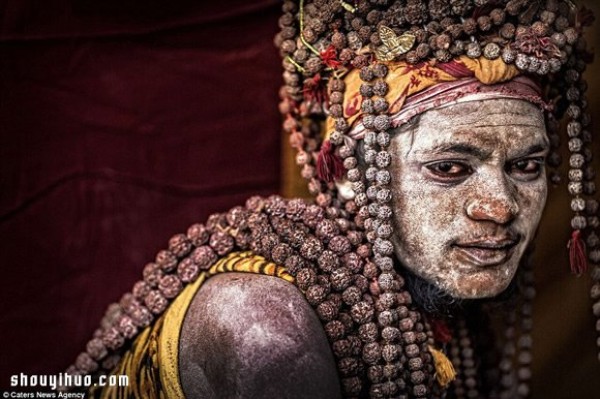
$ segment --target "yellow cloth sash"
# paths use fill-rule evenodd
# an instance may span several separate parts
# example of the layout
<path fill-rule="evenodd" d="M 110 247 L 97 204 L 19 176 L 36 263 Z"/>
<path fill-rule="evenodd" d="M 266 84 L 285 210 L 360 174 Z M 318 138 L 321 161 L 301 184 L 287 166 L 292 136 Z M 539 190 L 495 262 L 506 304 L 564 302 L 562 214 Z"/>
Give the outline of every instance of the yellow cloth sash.
<path fill-rule="evenodd" d="M 189 306 L 195 295 L 206 279 L 216 274 L 228 272 L 243 272 L 267 275 L 281 278 L 292 283 L 294 279 L 284 268 L 250 252 L 234 252 L 216 262 L 209 270 L 201 273 L 195 282 L 187 286 L 171 304 L 164 314 L 150 326 L 144 329 L 134 341 L 130 349 L 124 353 L 120 362 L 112 373 L 114 375 L 127 375 L 129 379 L 129 385 L 125 387 L 93 387 L 90 391 L 91 397 L 105 399 L 184 399 L 185 397 L 180 383 L 178 366 L 179 362 L 179 340 L 182 325 Z"/>

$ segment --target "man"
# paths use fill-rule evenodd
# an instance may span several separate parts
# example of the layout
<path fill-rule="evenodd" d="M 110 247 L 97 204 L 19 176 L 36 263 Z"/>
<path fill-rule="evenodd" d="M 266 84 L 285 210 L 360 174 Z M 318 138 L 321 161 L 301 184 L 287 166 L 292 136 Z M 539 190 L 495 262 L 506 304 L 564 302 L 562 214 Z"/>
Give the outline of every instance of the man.
<path fill-rule="evenodd" d="M 403 265 L 456 298 L 474 298 L 493 297 L 504 291 L 515 275 L 520 259 L 534 235 L 545 202 L 547 189 L 544 162 L 549 147 L 541 111 L 537 107 L 519 100 L 496 99 L 455 105 L 425 112 L 417 124 L 394 134 L 391 144 L 393 188 L 397 202 L 394 207 L 397 236 L 396 252 Z M 318 321 L 299 291 L 284 281 L 273 277 L 229 273 L 210 279 L 193 299 L 184 322 L 181 339 L 180 363 L 183 391 L 190 397 L 339 397 L 339 392 L 334 363 Z"/>
<path fill-rule="evenodd" d="M 591 139 L 584 129 L 589 122 L 581 95 L 580 72 L 583 47 L 577 40 L 582 21 L 573 19 L 569 2 L 548 1 L 544 7 L 517 0 L 497 2 L 413 2 L 361 2 L 356 5 L 340 1 L 283 2 L 282 32 L 276 40 L 284 57 L 283 121 L 316 202 L 256 198 L 170 239 L 169 247 L 144 269 L 144 279 L 107 314 L 102 327 L 70 371 L 81 373 L 95 371 L 99 364 L 116 374 L 129 374 L 133 385 L 96 391 L 100 397 L 445 397 L 526 397 L 529 391 L 531 352 L 531 275 L 523 265 L 521 289 L 514 296 L 515 277 L 535 234 L 547 196 L 545 161 L 557 140 L 554 123 L 544 123 L 568 109 L 569 123 L 573 237 L 570 243 L 573 270 L 582 273 L 586 263 L 581 234 L 595 205 L 582 197 L 592 192 L 583 146 Z M 481 299 L 521 297 L 519 335 L 515 334 L 515 308 L 506 310 L 504 337 L 490 332 L 490 311 L 496 304 Z M 536 76 L 555 76 L 563 70 L 566 94 L 542 92 Z M 127 353 L 119 354 L 128 339 L 133 341 Z M 598 262 L 597 251 L 591 250 L 588 260 Z M 493 341 L 496 337 L 505 346 L 498 352 Z M 590 233 L 589 247 L 599 245 Z"/>

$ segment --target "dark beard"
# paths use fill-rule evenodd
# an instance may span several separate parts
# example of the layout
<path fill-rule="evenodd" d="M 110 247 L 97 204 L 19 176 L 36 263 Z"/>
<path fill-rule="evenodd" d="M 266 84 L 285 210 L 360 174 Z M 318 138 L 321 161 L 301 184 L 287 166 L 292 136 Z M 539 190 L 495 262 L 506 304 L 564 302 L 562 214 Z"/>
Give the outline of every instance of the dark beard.
<path fill-rule="evenodd" d="M 464 299 L 453 297 L 451 294 L 409 271 L 406 267 L 400 266 L 398 269 L 405 281 L 406 287 L 411 295 L 413 303 L 418 307 L 430 315 L 440 317 L 445 317 L 454 315 L 458 312 L 462 312 L 473 306 L 485 304 L 500 304 L 514 299 L 518 284 L 517 284 L 519 272 L 512 280 L 507 288 L 495 297 L 479 299 Z"/>

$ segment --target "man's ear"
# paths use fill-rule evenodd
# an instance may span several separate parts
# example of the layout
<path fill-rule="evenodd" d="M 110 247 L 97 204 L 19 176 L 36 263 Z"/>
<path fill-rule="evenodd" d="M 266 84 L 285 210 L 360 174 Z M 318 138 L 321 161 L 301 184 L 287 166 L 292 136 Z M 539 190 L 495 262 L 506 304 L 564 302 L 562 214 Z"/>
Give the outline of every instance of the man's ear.
<path fill-rule="evenodd" d="M 342 179 L 336 180 L 335 183 L 339 196 L 346 201 L 354 199 L 355 195 L 355 193 L 352 188 L 352 183 L 343 177 Z"/>

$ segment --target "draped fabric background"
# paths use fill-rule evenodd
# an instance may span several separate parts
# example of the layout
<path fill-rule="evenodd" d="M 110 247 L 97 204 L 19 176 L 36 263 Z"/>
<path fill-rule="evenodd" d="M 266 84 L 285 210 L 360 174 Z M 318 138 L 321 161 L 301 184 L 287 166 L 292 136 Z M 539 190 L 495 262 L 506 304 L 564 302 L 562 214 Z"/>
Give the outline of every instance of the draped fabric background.
<path fill-rule="evenodd" d="M 147 0 L 138 2 L 72 0 L 0 2 L 0 260 L 2 267 L 0 298 L 0 388 L 8 387 L 10 375 L 21 372 L 38 374 L 62 371 L 84 347 L 109 303 L 119 299 L 141 275 L 141 270 L 167 243 L 170 236 L 217 211 L 225 211 L 254 194 L 267 195 L 279 191 L 280 159 L 280 119 L 277 108 L 280 73 L 280 59 L 272 43 L 280 13 L 277 0 L 208 2 Z"/>
<path fill-rule="evenodd" d="M 167 242 L 168 238 L 216 211 L 224 211 L 252 195 L 279 192 L 282 179 L 284 193 L 295 195 L 300 184 L 289 153 L 284 151 L 284 173 L 280 173 L 280 148 L 287 149 L 287 140 L 280 135 L 277 92 L 280 82 L 280 62 L 271 40 L 277 30 L 278 0 L 203 2 L 192 0 L 98 1 L 90 0 L 0 0 L 0 267 L 0 390 L 7 389 L 12 374 L 60 373 L 73 360 L 89 339 L 108 303 L 117 300 L 141 275 L 141 270 Z M 568 238 L 569 208 L 564 186 L 552 190 L 537 250 L 536 274 L 540 286 L 535 304 L 534 351 L 534 398 L 591 398 L 600 396 L 600 367 L 596 359 L 595 334 L 588 293 L 589 280 L 568 275 L 565 245 Z M 590 84 L 592 113 L 599 110 L 598 62 L 586 75 Z M 600 8 L 590 0 L 585 2 L 599 15 Z M 597 41 L 598 26 L 587 37 Z"/>

